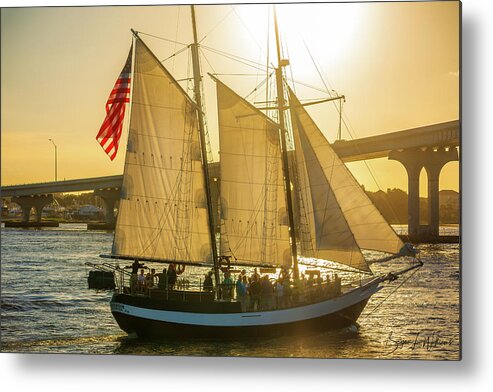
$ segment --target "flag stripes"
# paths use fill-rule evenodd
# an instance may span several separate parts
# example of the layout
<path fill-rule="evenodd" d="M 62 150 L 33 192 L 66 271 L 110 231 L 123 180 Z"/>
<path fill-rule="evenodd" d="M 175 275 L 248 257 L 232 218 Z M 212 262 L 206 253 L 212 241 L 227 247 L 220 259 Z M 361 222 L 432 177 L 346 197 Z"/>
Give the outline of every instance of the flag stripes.
<path fill-rule="evenodd" d="M 98 133 L 96 139 L 112 161 L 117 156 L 119 141 L 121 136 L 125 111 L 125 104 L 130 102 L 131 60 L 132 52 L 131 48 L 125 65 L 109 95 L 106 105 L 106 116 Z"/>

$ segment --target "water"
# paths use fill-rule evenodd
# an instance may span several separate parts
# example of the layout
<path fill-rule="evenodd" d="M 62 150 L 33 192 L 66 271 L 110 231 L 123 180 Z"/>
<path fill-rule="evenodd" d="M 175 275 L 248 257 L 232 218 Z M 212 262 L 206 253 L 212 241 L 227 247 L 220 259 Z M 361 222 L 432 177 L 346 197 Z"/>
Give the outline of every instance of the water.
<path fill-rule="evenodd" d="M 86 231 L 86 225 L 66 224 L 54 229 L 29 230 L 2 228 L 1 247 L 1 335 L 3 352 L 22 352 L 165 355 L 345 358 L 397 358 L 458 360 L 460 355 L 459 296 L 459 244 L 421 245 L 421 258 L 425 265 L 414 274 L 397 280 L 373 296 L 356 326 L 311 337 L 293 339 L 286 336 L 261 342 L 255 341 L 214 342 L 202 341 L 146 341 L 128 336 L 119 329 L 109 310 L 110 292 L 87 289 L 88 267 L 83 266 L 85 261 L 100 262 L 98 254 L 110 252 L 113 234 L 109 232 Z M 375 272 L 401 269 L 407 265 L 405 261 L 397 260 L 374 268 Z M 457 226 L 440 228 L 443 234 L 458 234 Z M 396 227 L 397 231 L 402 231 L 402 227 Z"/>

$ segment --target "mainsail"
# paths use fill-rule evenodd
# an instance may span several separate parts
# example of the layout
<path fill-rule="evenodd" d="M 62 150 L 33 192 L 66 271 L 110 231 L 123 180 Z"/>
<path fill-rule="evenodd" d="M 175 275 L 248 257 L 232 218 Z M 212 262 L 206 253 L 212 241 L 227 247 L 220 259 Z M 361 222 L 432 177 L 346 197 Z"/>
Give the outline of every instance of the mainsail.
<path fill-rule="evenodd" d="M 300 242 L 303 254 L 344 264 L 362 270 L 369 271 L 369 267 L 362 254 L 360 249 L 368 249 L 397 254 L 403 245 L 401 241 L 362 189 L 345 165 L 331 147 L 329 143 L 290 89 L 290 110 L 294 135 L 299 197 L 304 208 L 299 211 L 306 214 L 306 219 L 311 238 L 311 244 L 303 237 Z"/>
<path fill-rule="evenodd" d="M 235 93 L 221 82 L 217 80 L 217 92 L 219 119 L 220 151 L 220 184 L 221 206 L 221 254 L 233 256 L 245 264 L 290 265 L 291 261 L 289 233 L 283 179 L 279 130 L 279 126 Z"/>
<path fill-rule="evenodd" d="M 183 261 L 195 263 L 211 262 L 211 249 L 197 117 L 197 107 L 142 41 L 136 36 L 133 93 L 129 136 L 124 171 L 123 185 L 112 253 L 119 256 L 172 261 Z"/>

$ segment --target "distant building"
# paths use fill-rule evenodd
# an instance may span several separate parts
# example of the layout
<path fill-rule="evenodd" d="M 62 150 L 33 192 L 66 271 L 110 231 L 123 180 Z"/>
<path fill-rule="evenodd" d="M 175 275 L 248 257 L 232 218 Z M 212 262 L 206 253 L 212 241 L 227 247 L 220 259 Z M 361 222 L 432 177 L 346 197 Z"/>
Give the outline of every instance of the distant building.
<path fill-rule="evenodd" d="M 15 203 L 12 202 L 8 204 L 8 216 L 12 218 L 13 217 L 21 217 L 23 213 L 21 207 Z"/>
<path fill-rule="evenodd" d="M 72 218 L 76 219 L 87 220 L 98 220 L 103 219 L 104 215 L 103 210 L 93 205 L 87 204 L 89 205 L 84 205 L 79 208 L 74 212 L 72 214 Z"/>

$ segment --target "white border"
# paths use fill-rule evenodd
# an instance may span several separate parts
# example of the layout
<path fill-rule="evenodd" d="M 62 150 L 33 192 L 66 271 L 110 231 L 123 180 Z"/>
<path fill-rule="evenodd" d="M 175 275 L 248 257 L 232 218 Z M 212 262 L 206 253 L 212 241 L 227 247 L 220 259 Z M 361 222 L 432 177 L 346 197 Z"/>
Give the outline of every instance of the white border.
<path fill-rule="evenodd" d="M 202 392 L 227 388 L 239 391 L 257 389 L 275 391 L 296 391 L 317 388 L 324 390 L 389 391 L 409 392 L 424 391 L 490 391 L 493 384 L 492 360 L 493 346 L 492 332 L 491 277 L 493 273 L 493 262 L 491 254 L 492 190 L 489 183 L 493 169 L 492 163 L 493 129 L 491 121 L 493 53 L 491 43 L 493 39 L 492 2 L 484 0 L 463 0 L 463 61 L 462 65 L 463 101 L 462 189 L 464 210 L 462 214 L 463 244 L 463 360 L 459 362 L 341 360 L 301 360 L 279 359 L 155 357 L 0 354 L 1 389 L 7 391 L 73 391 L 78 392 L 148 390 L 167 391 L 196 390 Z M 0 0 L 0 5 L 30 5 L 51 4 L 62 5 L 81 4 L 81 1 L 32 1 Z M 107 0 L 106 4 L 128 4 Z M 148 0 L 147 4 L 163 2 Z"/>

